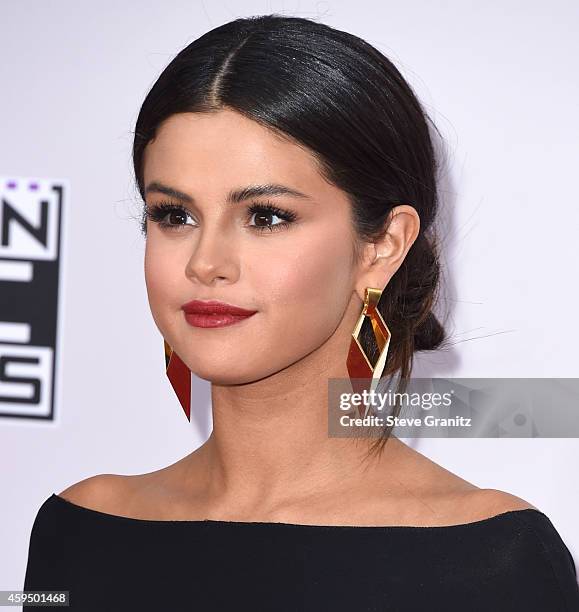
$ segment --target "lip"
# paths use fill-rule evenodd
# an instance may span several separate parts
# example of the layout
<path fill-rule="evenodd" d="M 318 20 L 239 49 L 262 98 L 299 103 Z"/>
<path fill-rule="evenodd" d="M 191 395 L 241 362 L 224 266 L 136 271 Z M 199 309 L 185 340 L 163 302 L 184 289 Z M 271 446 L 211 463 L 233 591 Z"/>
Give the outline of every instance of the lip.
<path fill-rule="evenodd" d="M 214 300 L 205 301 L 201 300 L 193 300 L 181 306 L 187 321 L 191 326 L 206 328 L 229 326 L 247 319 L 258 311 L 253 310 L 249 310 L 227 303 Z"/>

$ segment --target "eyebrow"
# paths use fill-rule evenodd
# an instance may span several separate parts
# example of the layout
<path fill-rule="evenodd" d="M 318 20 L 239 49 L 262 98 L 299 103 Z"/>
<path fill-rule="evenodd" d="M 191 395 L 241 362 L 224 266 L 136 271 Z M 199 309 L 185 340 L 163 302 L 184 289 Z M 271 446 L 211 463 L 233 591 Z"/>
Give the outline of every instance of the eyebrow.
<path fill-rule="evenodd" d="M 279 184 L 265 184 L 261 185 L 250 185 L 242 188 L 230 190 L 225 201 L 230 204 L 238 203 L 251 198 L 263 196 L 273 196 L 288 195 L 302 199 L 311 200 L 309 196 L 295 189 Z M 158 181 L 153 181 L 146 186 L 145 195 L 152 193 L 161 193 L 190 204 L 194 204 L 194 198 L 188 194 L 166 185 Z"/>

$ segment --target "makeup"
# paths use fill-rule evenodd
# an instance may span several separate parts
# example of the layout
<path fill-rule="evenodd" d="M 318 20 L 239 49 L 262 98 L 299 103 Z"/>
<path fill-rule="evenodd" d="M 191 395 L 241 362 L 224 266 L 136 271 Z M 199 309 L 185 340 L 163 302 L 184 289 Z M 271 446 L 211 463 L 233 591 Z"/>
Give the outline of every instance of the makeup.
<path fill-rule="evenodd" d="M 214 300 L 208 301 L 194 300 L 183 305 L 182 308 L 185 314 L 185 318 L 188 323 L 194 327 L 209 328 L 221 327 L 233 325 L 245 320 L 254 315 L 258 311 L 244 309 L 234 305 Z"/>

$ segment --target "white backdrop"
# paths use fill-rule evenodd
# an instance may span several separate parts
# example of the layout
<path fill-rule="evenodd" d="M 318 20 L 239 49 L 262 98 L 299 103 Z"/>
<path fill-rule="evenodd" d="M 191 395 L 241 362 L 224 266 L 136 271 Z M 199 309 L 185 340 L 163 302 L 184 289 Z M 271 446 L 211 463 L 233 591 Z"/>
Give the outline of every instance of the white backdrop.
<path fill-rule="evenodd" d="M 209 383 L 196 379 L 195 423 L 188 424 L 164 374 L 163 343 L 149 312 L 143 276 L 144 243 L 138 227 L 139 203 L 133 182 L 130 155 L 133 130 L 140 103 L 160 72 L 181 48 L 209 29 L 236 17 L 274 12 L 314 18 L 363 37 L 386 54 L 410 82 L 444 136 L 452 158 L 442 190 L 447 286 L 445 296 L 452 313 L 453 347 L 429 357 L 429 371 L 441 376 L 488 377 L 577 377 L 577 237 L 579 214 L 576 180 L 579 134 L 578 102 L 579 8 L 575 2 L 504 1 L 498 2 L 343 1 L 145 2 L 41 2 L 23 0 L 2 3 L 0 119 L 1 123 L 0 174 L 6 176 L 68 179 L 70 188 L 65 204 L 58 397 L 55 422 L 0 418 L 1 480 L 0 589 L 22 589 L 30 529 L 39 506 L 47 496 L 95 473 L 144 473 L 170 464 L 202 443 L 210 433 Z M 576 476 L 579 447 L 578 439 L 421 439 L 411 445 L 452 471 L 481 487 L 503 489 L 528 500 L 550 516 L 575 558 L 579 559 L 579 487 Z"/>

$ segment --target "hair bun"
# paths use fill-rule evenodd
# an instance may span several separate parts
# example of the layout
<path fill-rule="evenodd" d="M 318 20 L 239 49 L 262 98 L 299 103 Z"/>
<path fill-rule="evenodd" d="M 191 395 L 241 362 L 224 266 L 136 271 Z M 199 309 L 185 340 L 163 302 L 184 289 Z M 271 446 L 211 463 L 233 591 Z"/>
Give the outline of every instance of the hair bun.
<path fill-rule="evenodd" d="M 431 310 L 422 322 L 414 329 L 414 348 L 416 351 L 433 350 L 439 347 L 443 342 L 445 338 L 445 329 Z"/>

